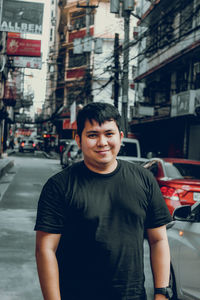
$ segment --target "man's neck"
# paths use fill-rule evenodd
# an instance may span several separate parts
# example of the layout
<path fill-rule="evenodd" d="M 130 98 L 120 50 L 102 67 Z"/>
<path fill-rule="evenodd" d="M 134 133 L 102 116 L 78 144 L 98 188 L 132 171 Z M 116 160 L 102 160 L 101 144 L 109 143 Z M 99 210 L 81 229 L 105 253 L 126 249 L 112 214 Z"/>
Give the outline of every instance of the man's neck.
<path fill-rule="evenodd" d="M 103 174 L 108 174 L 113 172 L 116 168 L 118 164 L 117 160 L 115 159 L 116 160 L 112 162 L 112 163 L 108 165 L 109 164 L 94 164 L 88 163 L 88 162 L 84 160 L 84 162 L 87 168 L 92 171 L 96 173 Z"/>

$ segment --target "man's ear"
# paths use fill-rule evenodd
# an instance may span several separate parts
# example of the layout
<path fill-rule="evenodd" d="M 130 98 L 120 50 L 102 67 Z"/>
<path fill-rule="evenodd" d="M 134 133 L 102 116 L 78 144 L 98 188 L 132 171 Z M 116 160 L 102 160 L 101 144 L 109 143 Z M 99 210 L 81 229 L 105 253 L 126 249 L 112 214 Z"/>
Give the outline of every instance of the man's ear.
<path fill-rule="evenodd" d="M 120 139 L 123 140 L 121 139 L 125 136 L 124 135 L 123 131 L 120 131 Z"/>
<path fill-rule="evenodd" d="M 75 140 L 79 148 L 81 149 L 81 142 L 80 138 L 78 134 L 75 135 Z"/>

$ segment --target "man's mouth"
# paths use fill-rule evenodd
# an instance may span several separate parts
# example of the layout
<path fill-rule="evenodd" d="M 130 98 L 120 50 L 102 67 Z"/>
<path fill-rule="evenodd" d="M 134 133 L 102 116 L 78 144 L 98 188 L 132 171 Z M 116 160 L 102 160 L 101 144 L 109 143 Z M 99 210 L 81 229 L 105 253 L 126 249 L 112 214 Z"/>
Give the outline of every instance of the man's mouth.
<path fill-rule="evenodd" d="M 107 149 L 103 150 L 97 150 L 96 153 L 101 154 L 105 154 L 109 152 L 110 150 L 111 149 Z"/>

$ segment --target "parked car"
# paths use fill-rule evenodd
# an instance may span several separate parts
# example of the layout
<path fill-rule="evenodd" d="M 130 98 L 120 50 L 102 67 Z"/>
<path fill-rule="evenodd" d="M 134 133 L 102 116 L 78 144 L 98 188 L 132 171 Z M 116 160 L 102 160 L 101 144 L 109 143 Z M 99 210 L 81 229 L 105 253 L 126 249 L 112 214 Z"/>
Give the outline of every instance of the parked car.
<path fill-rule="evenodd" d="M 67 145 L 69 145 L 72 140 L 70 139 L 61 139 L 60 138 L 59 143 L 58 151 L 60 155 L 60 164 L 63 165 L 63 155 L 66 149 Z"/>
<path fill-rule="evenodd" d="M 123 138 L 122 141 L 120 150 L 118 156 L 122 156 L 137 157 L 141 157 L 141 153 L 139 141 L 137 139 L 131 138 Z"/>
<path fill-rule="evenodd" d="M 125 156 L 117 156 L 117 159 L 128 161 L 132 163 L 141 164 L 143 164 L 149 160 L 146 158 L 139 157 Z"/>
<path fill-rule="evenodd" d="M 21 141 L 19 147 L 19 152 L 23 152 L 27 151 L 30 152 L 34 152 L 36 149 L 36 145 L 34 141 L 35 140 L 29 139 L 24 139 L 22 140 Z"/>
<path fill-rule="evenodd" d="M 76 158 L 77 154 L 78 154 L 79 148 L 75 140 L 71 140 L 66 146 L 64 153 L 63 151 L 62 163 L 62 167 L 64 168 L 70 165 L 71 164 L 73 159 Z"/>
<path fill-rule="evenodd" d="M 200 202 L 196 202 L 193 206 L 188 205 L 179 207 L 174 210 L 173 217 L 174 221 L 173 221 L 167 225 L 167 231 L 170 249 L 171 259 L 171 270 L 170 281 L 174 294 L 174 298 L 172 299 L 191 300 L 200 299 Z"/>
<path fill-rule="evenodd" d="M 153 158 L 142 165 L 151 171 L 154 175 L 157 180 L 167 205 L 171 214 L 172 214 L 175 208 L 181 205 L 192 205 L 196 202 L 200 201 L 200 161 L 190 160 L 186 159 L 170 158 Z"/>

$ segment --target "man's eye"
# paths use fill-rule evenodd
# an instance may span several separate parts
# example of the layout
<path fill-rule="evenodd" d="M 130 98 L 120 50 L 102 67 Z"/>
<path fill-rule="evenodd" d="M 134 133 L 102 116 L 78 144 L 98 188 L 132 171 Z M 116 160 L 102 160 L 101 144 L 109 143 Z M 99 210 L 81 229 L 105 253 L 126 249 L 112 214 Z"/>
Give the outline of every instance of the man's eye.
<path fill-rule="evenodd" d="M 88 137 L 91 138 L 96 138 L 97 135 L 95 134 L 89 134 Z"/>
<path fill-rule="evenodd" d="M 110 132 L 110 133 L 105 134 L 109 137 L 114 135 L 114 133 Z"/>

